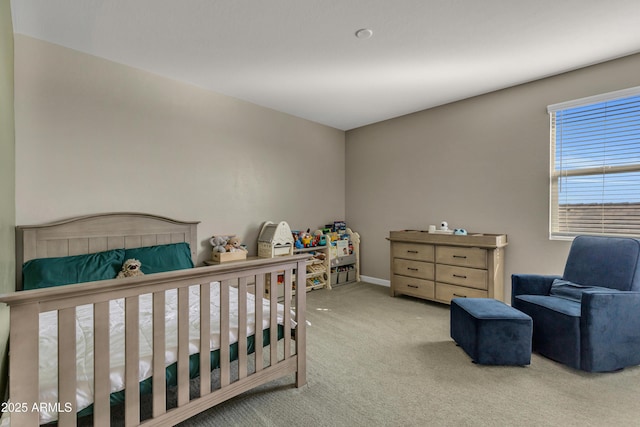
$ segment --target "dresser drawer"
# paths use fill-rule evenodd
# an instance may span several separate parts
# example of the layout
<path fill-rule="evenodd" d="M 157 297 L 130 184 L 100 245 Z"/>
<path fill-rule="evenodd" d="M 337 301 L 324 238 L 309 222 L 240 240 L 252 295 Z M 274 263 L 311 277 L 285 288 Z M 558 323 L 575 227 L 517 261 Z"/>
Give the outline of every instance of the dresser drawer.
<path fill-rule="evenodd" d="M 465 286 L 468 287 L 487 290 L 488 278 L 488 274 L 486 270 L 475 269 L 471 268 L 437 264 L 436 270 L 436 281 Z"/>
<path fill-rule="evenodd" d="M 394 293 L 398 293 L 405 294 L 422 298 L 426 298 L 433 299 L 435 286 L 434 282 L 426 280 L 395 275 L 393 277 L 393 289 Z"/>
<path fill-rule="evenodd" d="M 435 251 L 437 263 L 456 265 L 475 268 L 487 268 L 487 250 L 479 248 L 471 248 L 448 246 L 438 246 Z"/>
<path fill-rule="evenodd" d="M 394 243 L 392 246 L 392 257 L 422 261 L 433 262 L 434 260 L 434 246 L 431 245 L 408 243 Z"/>
<path fill-rule="evenodd" d="M 434 265 L 433 263 L 395 258 L 393 261 L 393 273 L 396 274 L 430 280 L 434 280 Z"/>
<path fill-rule="evenodd" d="M 460 297 L 475 298 L 488 298 L 488 292 L 483 290 L 474 289 L 457 286 L 441 283 L 436 283 L 435 288 L 435 299 L 450 304 L 451 299 Z"/>

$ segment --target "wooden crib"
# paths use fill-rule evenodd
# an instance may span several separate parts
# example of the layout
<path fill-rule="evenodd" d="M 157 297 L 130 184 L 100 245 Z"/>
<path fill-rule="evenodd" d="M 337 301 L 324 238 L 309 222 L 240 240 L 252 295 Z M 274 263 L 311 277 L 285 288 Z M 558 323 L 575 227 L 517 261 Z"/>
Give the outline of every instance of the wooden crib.
<path fill-rule="evenodd" d="M 111 405 L 109 305 L 111 300 L 124 299 L 125 349 L 124 390 L 138 390 L 140 349 L 139 314 L 141 296 L 151 294 L 153 308 L 152 415 L 141 421 L 140 393 L 124 392 L 125 425 L 173 425 L 239 394 L 283 376 L 294 373 L 296 387 L 306 384 L 305 292 L 295 292 L 294 288 L 305 289 L 305 255 L 253 260 L 166 272 L 125 279 L 117 279 L 17 292 L 0 296 L 0 301 L 10 305 L 9 401 L 13 410 L 10 416 L 13 427 L 39 424 L 38 405 L 42 404 L 39 392 L 39 314 L 56 310 L 58 322 L 58 378 L 57 405 L 59 426 L 76 426 L 77 418 L 75 409 L 69 411 L 69 404 L 75 407 L 77 383 L 76 360 L 76 309 L 88 304 L 93 306 L 93 425 L 109 426 Z M 129 213 L 116 213 L 82 217 L 43 226 L 19 227 L 17 231 L 17 270 L 28 259 L 56 257 L 96 252 L 106 248 L 137 247 L 184 241 L 189 242 L 194 258 L 197 245 L 195 225 L 152 215 Z M 167 394 L 165 356 L 165 295 L 172 290 L 177 294 L 177 407 L 166 409 Z M 189 350 L 189 287 L 199 285 L 200 307 L 199 371 L 200 383 L 199 396 L 190 399 Z M 209 308 L 212 282 L 219 282 L 220 307 L 219 386 L 212 388 L 209 344 L 211 317 Z M 261 298 L 255 297 L 255 354 L 247 355 L 247 294 L 263 296 L 266 280 L 276 283 L 278 274 L 284 273 L 284 299 L 279 307 L 274 292 L 267 303 Z M 237 374 L 232 379 L 229 335 L 231 319 L 229 305 L 230 291 L 237 295 Z M 269 308 L 268 347 L 258 340 L 264 305 Z M 284 336 L 278 341 L 277 309 L 282 311 Z M 292 319 L 295 326 L 289 329 Z"/>

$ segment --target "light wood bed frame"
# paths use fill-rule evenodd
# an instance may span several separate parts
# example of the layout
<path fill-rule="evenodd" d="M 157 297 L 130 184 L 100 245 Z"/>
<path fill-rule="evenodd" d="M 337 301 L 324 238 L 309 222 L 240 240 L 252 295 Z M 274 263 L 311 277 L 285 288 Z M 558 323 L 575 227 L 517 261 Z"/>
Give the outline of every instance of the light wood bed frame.
<path fill-rule="evenodd" d="M 173 425 L 248 390 L 288 374 L 296 373 L 295 386 L 300 387 L 306 383 L 306 347 L 305 292 L 293 293 L 294 270 L 297 289 L 305 289 L 305 254 L 270 259 L 264 258 L 128 278 L 126 285 L 119 279 L 18 292 L 0 295 L 0 302 L 10 305 L 10 323 L 9 398 L 11 402 L 26 403 L 28 408 L 38 403 L 38 359 L 39 313 L 58 310 L 58 400 L 62 409 L 65 402 L 76 402 L 75 310 L 78 305 L 94 304 L 94 426 L 108 426 L 110 422 L 109 335 L 109 300 L 125 298 L 125 390 L 138 390 L 138 358 L 139 336 L 138 327 L 139 295 L 153 293 L 153 355 L 153 378 L 162 380 L 152 382 L 153 417 L 140 422 L 140 393 L 125 393 L 125 425 Z M 182 222 L 158 216 L 138 213 L 109 213 L 79 217 L 39 226 L 19 226 L 16 230 L 16 252 L 17 290 L 22 288 L 21 264 L 31 259 L 83 254 L 118 248 L 131 248 L 186 241 L 190 243 L 194 264 L 198 245 L 197 222 Z M 200 283 L 200 307 L 208 307 L 210 295 L 209 282 L 220 281 L 221 306 L 220 387 L 212 391 L 209 358 L 209 310 L 201 310 L 200 396 L 191 400 L 189 394 L 188 313 L 178 317 L 177 408 L 166 409 L 166 373 L 164 364 L 165 332 L 165 291 L 177 288 L 179 313 L 188 311 L 188 286 Z M 248 372 L 246 324 L 246 296 L 249 283 L 255 283 L 255 295 L 264 295 L 265 278 L 275 283 L 284 270 L 284 325 L 290 324 L 289 311 L 294 308 L 297 325 L 294 332 L 295 339 L 289 334 L 278 344 L 276 311 L 277 293 L 270 293 L 270 340 L 269 353 L 264 353 L 261 341 L 255 340 L 255 372 Z M 239 313 L 239 337 L 238 376 L 236 381 L 231 380 L 229 354 L 229 286 L 238 287 Z M 38 425 L 39 414 L 30 410 L 11 414 L 12 426 Z M 59 412 L 59 426 L 76 426 L 76 413 Z M 261 298 L 256 298 L 256 316 L 262 316 Z M 279 356 L 278 345 L 283 349 Z M 263 364 L 263 357 L 269 361 Z"/>

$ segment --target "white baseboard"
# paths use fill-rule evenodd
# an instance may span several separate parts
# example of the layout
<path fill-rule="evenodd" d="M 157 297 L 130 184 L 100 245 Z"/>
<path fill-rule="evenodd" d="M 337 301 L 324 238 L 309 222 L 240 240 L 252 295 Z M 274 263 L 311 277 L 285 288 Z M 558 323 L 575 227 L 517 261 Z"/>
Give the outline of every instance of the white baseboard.
<path fill-rule="evenodd" d="M 361 281 L 374 284 L 383 286 L 390 287 L 390 280 L 381 279 L 373 277 L 361 275 L 360 278 Z"/>

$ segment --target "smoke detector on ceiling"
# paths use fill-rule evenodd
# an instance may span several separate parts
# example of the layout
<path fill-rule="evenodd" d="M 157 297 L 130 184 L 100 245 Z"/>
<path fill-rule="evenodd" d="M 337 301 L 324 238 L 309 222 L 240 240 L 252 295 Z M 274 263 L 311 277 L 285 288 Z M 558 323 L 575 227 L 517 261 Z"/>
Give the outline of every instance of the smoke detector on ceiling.
<path fill-rule="evenodd" d="M 373 31 L 370 29 L 363 28 L 365 29 L 360 29 L 355 32 L 355 36 L 360 39 L 367 39 L 373 36 Z"/>

